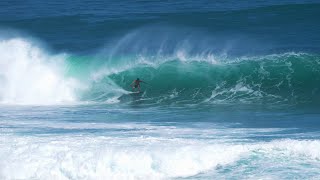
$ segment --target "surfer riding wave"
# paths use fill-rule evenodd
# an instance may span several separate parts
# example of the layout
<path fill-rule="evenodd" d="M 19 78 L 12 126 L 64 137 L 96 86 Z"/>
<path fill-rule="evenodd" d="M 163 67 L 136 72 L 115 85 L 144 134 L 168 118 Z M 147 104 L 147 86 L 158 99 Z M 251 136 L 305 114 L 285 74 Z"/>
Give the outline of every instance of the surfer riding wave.
<path fill-rule="evenodd" d="M 143 81 L 138 78 L 137 79 L 133 81 L 130 85 L 132 87 L 133 91 L 137 88 L 138 88 L 138 94 L 140 91 L 140 86 L 141 88 L 140 83 L 144 83 L 147 84 L 147 83 Z"/>

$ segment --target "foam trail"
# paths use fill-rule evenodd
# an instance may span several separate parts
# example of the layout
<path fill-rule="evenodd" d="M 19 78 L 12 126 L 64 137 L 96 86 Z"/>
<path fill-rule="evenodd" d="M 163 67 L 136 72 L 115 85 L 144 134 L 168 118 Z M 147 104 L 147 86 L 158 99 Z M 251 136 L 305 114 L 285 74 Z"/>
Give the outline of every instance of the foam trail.
<path fill-rule="evenodd" d="M 75 102 L 77 98 L 75 91 L 81 87 L 78 81 L 72 78 L 67 78 L 64 76 L 66 69 L 65 61 L 66 55 L 59 55 L 53 56 L 46 53 L 40 48 L 28 40 L 20 38 L 12 38 L 0 41 L 0 52 L 1 56 L 0 61 L 0 80 L 1 84 L 0 95 L 0 103 L 5 104 L 20 104 L 24 105 L 37 104 L 41 105 L 56 104 L 61 104 Z"/>

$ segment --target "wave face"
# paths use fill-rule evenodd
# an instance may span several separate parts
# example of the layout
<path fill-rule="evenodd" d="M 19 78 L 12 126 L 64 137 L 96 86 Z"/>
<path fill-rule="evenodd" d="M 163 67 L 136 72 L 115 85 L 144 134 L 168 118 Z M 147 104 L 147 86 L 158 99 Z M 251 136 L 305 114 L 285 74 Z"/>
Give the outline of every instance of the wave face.
<path fill-rule="evenodd" d="M 164 58 L 161 63 L 160 60 L 148 61 L 143 61 L 149 58 L 141 58 L 135 62 L 131 61 L 125 64 L 122 68 L 118 65 L 116 69 L 104 67 L 92 75 L 96 81 L 90 90 L 93 94 L 87 94 L 86 98 L 97 99 L 98 96 L 102 102 L 115 97 L 116 92 L 119 92 L 119 88 L 130 92 L 129 84 L 138 77 L 146 81 L 149 84 L 142 84 L 143 94 L 137 95 L 124 95 L 119 98 L 120 102 L 127 102 L 138 101 L 146 103 L 173 104 L 224 104 L 237 103 L 262 104 L 266 103 L 273 104 L 309 104 L 318 103 L 320 99 L 319 93 L 320 73 L 320 56 L 311 54 L 299 53 L 287 53 L 283 54 L 270 55 L 255 57 L 243 57 L 239 58 L 218 60 L 213 57 L 184 57 L 180 54 L 175 58 Z M 107 84 L 106 89 L 99 92 L 99 88 Z M 116 89 L 113 94 L 114 96 L 110 93 L 112 89 Z M 104 92 L 109 91 L 108 95 Z"/>

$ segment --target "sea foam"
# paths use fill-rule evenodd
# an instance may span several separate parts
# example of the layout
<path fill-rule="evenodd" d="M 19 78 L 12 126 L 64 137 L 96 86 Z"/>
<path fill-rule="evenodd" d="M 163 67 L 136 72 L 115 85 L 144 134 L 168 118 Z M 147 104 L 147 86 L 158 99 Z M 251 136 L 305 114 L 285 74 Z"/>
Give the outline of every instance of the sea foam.
<path fill-rule="evenodd" d="M 80 85 L 76 79 L 70 77 L 66 77 L 65 73 L 67 69 L 65 62 L 66 55 L 50 55 L 30 40 L 19 38 L 11 38 L 0 41 L 0 80 L 1 84 L 0 93 L 0 103 L 5 104 L 20 104 L 24 105 L 33 104 L 58 104 L 70 102 L 75 102 L 77 98 L 75 91 Z"/>
<path fill-rule="evenodd" d="M 211 172 L 218 173 L 222 168 L 234 167 L 234 173 L 241 171 L 241 167 L 244 162 L 254 167 L 255 163 L 269 163 L 276 162 L 280 163 L 273 169 L 274 177 L 278 177 L 277 172 L 284 171 L 289 162 L 298 168 L 301 166 L 296 161 L 302 158 L 314 163 L 319 161 L 320 155 L 316 150 L 320 145 L 319 141 L 293 140 L 277 140 L 266 143 L 241 144 L 225 143 L 206 143 L 199 140 L 166 139 L 161 137 L 156 138 L 146 137 L 132 137 L 134 138 L 77 136 L 71 137 L 60 136 L 56 137 L 8 137 L 1 141 L 0 155 L 2 160 L 0 164 L 1 169 L 0 176 L 3 179 L 99 179 L 163 179 L 183 177 L 190 177 L 205 173 Z M 270 168 L 273 166 L 266 166 Z"/>

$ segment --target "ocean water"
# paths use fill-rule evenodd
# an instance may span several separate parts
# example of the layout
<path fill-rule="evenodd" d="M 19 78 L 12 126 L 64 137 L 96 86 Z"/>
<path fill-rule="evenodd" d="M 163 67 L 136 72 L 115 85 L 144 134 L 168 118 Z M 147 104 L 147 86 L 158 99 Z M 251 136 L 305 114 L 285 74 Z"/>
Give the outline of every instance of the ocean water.
<path fill-rule="evenodd" d="M 27 1 L 0 1 L 0 179 L 116 179 L 312 179 L 320 179 L 320 4 L 317 0 L 249 1 L 189 1 L 128 1 L 92 1 L 80 0 L 76 2 L 31 0 Z M 142 93 L 132 95 L 131 82 L 138 77 L 149 84 L 142 84 Z"/>

